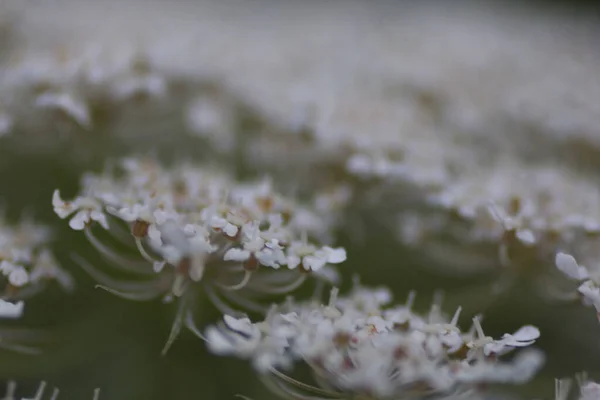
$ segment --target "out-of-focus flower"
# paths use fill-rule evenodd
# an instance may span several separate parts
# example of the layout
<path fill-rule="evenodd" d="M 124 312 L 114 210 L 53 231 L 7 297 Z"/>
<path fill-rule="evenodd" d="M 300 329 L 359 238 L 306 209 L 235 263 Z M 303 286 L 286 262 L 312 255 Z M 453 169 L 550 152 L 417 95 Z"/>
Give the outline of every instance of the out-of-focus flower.
<path fill-rule="evenodd" d="M 0 224 L 0 274 L 2 278 L 2 298 L 13 301 L 25 299 L 42 290 L 49 281 L 56 281 L 66 290 L 72 289 L 73 283 L 70 275 L 61 269 L 48 247 L 51 236 L 49 231 L 46 227 L 34 224 L 31 220 L 24 220 L 15 226 L 9 224 L 1 219 Z"/>
<path fill-rule="evenodd" d="M 56 282 L 65 290 L 70 291 L 73 287 L 73 281 L 70 275 L 59 266 L 48 247 L 51 239 L 50 231 L 46 227 L 34 224 L 31 220 L 25 219 L 15 225 L 11 225 L 0 218 L 0 318 L 19 318 L 23 313 L 25 301 L 43 290 L 49 283 Z M 0 347 L 14 351 L 28 353 L 37 353 L 38 349 L 20 343 L 20 335 L 9 332 L 0 327 Z"/>
<path fill-rule="evenodd" d="M 297 303 L 291 300 L 272 308 L 264 321 L 253 323 L 247 318 L 237 319 L 226 315 L 222 324 L 208 328 L 204 336 L 210 350 L 219 355 L 231 355 L 251 360 L 264 382 L 277 394 L 298 396 L 302 393 L 311 393 L 325 399 L 365 396 L 372 398 L 421 398 L 452 399 L 468 395 L 472 398 L 485 398 L 481 388 L 483 383 L 524 383 L 533 377 L 543 362 L 541 354 L 533 350 L 520 352 L 511 362 L 500 362 L 499 357 L 505 352 L 505 347 L 528 347 L 540 336 L 536 328 L 528 326 L 497 341 L 485 336 L 477 320 L 475 330 L 463 334 L 457 326 L 459 309 L 450 322 L 440 312 L 439 304 L 434 304 L 429 315 L 419 316 L 411 310 L 412 295 L 406 305 L 388 306 L 392 296 L 383 289 L 372 290 L 358 286 L 348 297 L 338 298 L 337 288 L 333 290 L 328 304 L 322 305 L 317 302 Z M 290 369 L 297 362 L 305 363 L 311 369 L 318 386 L 302 383 L 280 371 Z"/>
<path fill-rule="evenodd" d="M 255 311 L 267 310 L 255 300 L 261 296 L 286 294 L 298 287 L 311 275 L 328 281 L 330 265 L 346 261 L 346 250 L 325 245 L 336 224 L 336 208 L 318 209 L 303 206 L 276 193 L 268 180 L 252 183 L 236 183 L 227 176 L 213 171 L 184 164 L 164 169 L 149 159 L 125 159 L 121 165 L 120 174 L 88 175 L 83 181 L 83 194 L 72 201 L 63 201 L 56 190 L 52 201 L 56 214 L 63 219 L 72 216 L 70 226 L 76 230 L 82 230 L 90 241 L 115 268 L 143 277 L 138 282 L 117 281 L 84 260 L 78 259 L 81 265 L 106 289 L 125 298 L 143 300 L 160 297 L 167 301 L 177 299 L 181 304 L 178 321 L 189 313 L 194 296 L 207 296 L 220 311 L 227 314 L 237 315 L 236 308 Z M 134 246 L 139 254 L 138 260 L 126 255 L 98 237 L 94 230 L 96 223 L 116 239 Z M 131 236 L 123 235 L 124 227 L 128 227 Z"/>

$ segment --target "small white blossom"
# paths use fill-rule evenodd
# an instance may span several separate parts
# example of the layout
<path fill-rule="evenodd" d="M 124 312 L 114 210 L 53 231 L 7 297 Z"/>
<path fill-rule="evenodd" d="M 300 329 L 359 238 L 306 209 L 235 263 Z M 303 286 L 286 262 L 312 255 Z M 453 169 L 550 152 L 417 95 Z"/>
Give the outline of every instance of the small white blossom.
<path fill-rule="evenodd" d="M 58 190 L 54 190 L 52 202 L 55 212 L 61 218 L 66 218 L 75 213 L 75 215 L 70 219 L 69 224 L 70 227 L 75 230 L 82 230 L 93 221 L 97 222 L 106 229 L 108 229 L 108 222 L 103 209 L 100 203 L 94 199 L 89 197 L 79 197 L 71 202 L 67 202 L 63 201 Z"/>
<path fill-rule="evenodd" d="M 31 220 L 24 220 L 15 225 L 9 224 L 0 217 L 0 309 L 0 314 L 5 314 L 6 317 L 15 318 L 19 316 L 23 308 L 23 301 L 37 293 L 49 282 L 56 282 L 64 289 L 71 289 L 73 285 L 72 278 L 66 271 L 62 270 L 47 247 L 51 238 L 50 232 L 46 227 L 34 224 Z"/>

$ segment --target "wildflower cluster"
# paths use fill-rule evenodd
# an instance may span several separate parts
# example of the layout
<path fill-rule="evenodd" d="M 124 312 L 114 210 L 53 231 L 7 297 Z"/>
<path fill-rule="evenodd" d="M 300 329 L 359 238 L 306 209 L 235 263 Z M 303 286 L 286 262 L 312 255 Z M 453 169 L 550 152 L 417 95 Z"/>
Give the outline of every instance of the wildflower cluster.
<path fill-rule="evenodd" d="M 257 312 L 265 311 L 265 307 L 256 301 L 260 296 L 285 294 L 300 286 L 310 275 L 327 280 L 335 279 L 336 275 L 329 265 L 346 261 L 346 250 L 321 244 L 328 239 L 335 222 L 335 202 L 326 203 L 322 197 L 315 207 L 304 207 L 274 192 L 268 180 L 252 183 L 236 183 L 227 176 L 205 169 L 183 164 L 166 170 L 150 160 L 125 159 L 115 171 L 98 176 L 90 175 L 83 180 L 83 194 L 71 201 L 63 201 L 57 189 L 52 200 L 55 211 L 60 218 L 68 218 L 71 229 L 82 231 L 103 256 L 117 268 L 144 277 L 141 282 L 116 281 L 78 256 L 79 263 L 108 290 L 123 297 L 138 300 L 148 300 L 159 297 L 166 301 L 180 299 L 187 304 L 198 292 L 209 298 L 222 313 L 235 314 L 238 307 Z M 93 231 L 96 224 L 117 239 L 137 250 L 138 257 L 120 253 L 102 241 Z M 180 317 L 188 310 L 182 306 Z"/>
<path fill-rule="evenodd" d="M 398 399 L 411 398 L 455 398 L 468 395 L 476 397 L 483 383 L 523 383 L 529 380 L 541 366 L 543 358 L 537 351 L 524 351 L 508 362 L 499 362 L 501 357 L 515 348 L 530 346 L 539 336 L 539 332 L 534 326 L 524 326 L 513 334 L 507 334 L 497 340 L 485 335 L 478 318 L 474 318 L 472 329 L 462 333 L 458 326 L 460 307 L 450 321 L 442 314 L 439 302 L 434 302 L 428 315 L 420 316 L 412 310 L 413 292 L 405 305 L 390 306 L 391 294 L 387 289 L 373 289 L 357 286 L 347 297 L 338 297 L 337 289 L 332 290 L 328 304 L 322 305 L 317 301 L 297 303 L 290 299 L 286 303 L 272 308 L 264 321 L 253 323 L 247 318 L 238 319 L 226 315 L 222 324 L 206 329 L 205 338 L 209 347 L 216 354 L 231 355 L 252 360 L 254 367 L 269 387 L 284 398 L 325 398 L 329 399 L 361 397 Z M 290 368 L 298 361 L 310 368 L 318 387 L 298 381 L 281 372 Z"/>
<path fill-rule="evenodd" d="M 73 287 L 72 278 L 67 272 L 60 268 L 49 248 L 52 235 L 48 228 L 34 223 L 29 219 L 24 219 L 14 226 L 4 220 L 0 219 L 0 318 L 20 318 L 23 314 L 26 300 L 39 293 L 51 282 L 55 282 L 65 290 L 70 291 Z M 37 353 L 38 349 L 22 344 L 22 334 L 14 334 L 2 327 L 0 331 L 0 348 L 23 353 Z"/>
<path fill-rule="evenodd" d="M 57 157 L 57 148 L 74 148 L 64 162 L 70 166 L 109 161 L 103 172 L 83 175 L 77 195 L 64 196 L 69 183 L 57 181 L 51 201 L 55 214 L 90 243 L 92 252 L 73 246 L 72 260 L 94 279 L 96 286 L 127 300 L 172 302 L 176 311 L 164 355 L 184 327 L 203 340 L 212 353 L 246 359 L 268 388 L 285 400 L 413 400 L 490 399 L 489 386 L 530 382 L 545 358 L 533 347 L 541 333 L 531 324 L 495 339 L 484 332 L 479 315 L 466 330 L 459 327 L 462 308 L 447 316 L 436 296 L 428 313 L 417 313 L 412 292 L 405 304 L 393 305 L 390 289 L 363 287 L 357 282 L 351 292 L 340 296 L 338 266 L 347 260 L 346 244 L 369 236 L 389 259 L 410 255 L 415 264 L 453 272 L 498 272 L 493 289 L 506 290 L 523 277 L 537 292 L 553 298 L 580 298 L 600 315 L 600 275 L 592 262 L 599 257 L 600 193 L 596 180 L 600 153 L 600 91 L 596 40 L 598 28 L 592 18 L 558 26 L 554 14 L 517 12 L 504 5 L 498 8 L 378 4 L 319 2 L 241 4 L 213 1 L 125 1 L 108 8 L 93 1 L 0 2 L 0 74 L 0 158 L 3 177 L 23 154 L 42 164 Z M 74 286 L 62 260 L 54 260 L 50 231 L 27 220 L 15 225 L 0 219 L 0 318 L 20 318 L 26 301 L 53 280 L 67 291 Z M 600 400 L 600 386 L 584 377 L 579 381 L 579 400 Z M 0 349 L 30 350 L 15 341 L 0 326 Z M 566 400 L 571 394 L 570 380 L 557 381 L 555 400 Z M 206 301 L 223 316 L 216 324 L 200 311 Z M 484 286 L 486 301 L 497 301 L 499 292 Z M 306 300 L 298 289 L 314 284 L 314 295 Z M 5 400 L 16 400 L 14 384 L 9 384 Z M 374 259 L 368 267 L 389 268 L 388 264 Z M 42 400 L 46 389 L 43 383 L 33 399 Z M 332 285 L 329 300 L 322 303 L 321 294 Z M 200 160 L 198 164 L 180 161 L 190 156 Z M 563 291 L 567 279 L 578 284 Z M 240 177 L 264 174 L 264 179 Z"/>
<path fill-rule="evenodd" d="M 66 290 L 70 290 L 73 285 L 71 277 L 59 267 L 49 248 L 51 234 L 47 227 L 34 224 L 30 219 L 25 219 L 15 226 L 9 224 L 4 220 L 0 220 L 0 270 L 2 283 L 1 296 L 4 300 L 21 302 L 25 299 L 41 291 L 49 281 L 55 281 Z"/>

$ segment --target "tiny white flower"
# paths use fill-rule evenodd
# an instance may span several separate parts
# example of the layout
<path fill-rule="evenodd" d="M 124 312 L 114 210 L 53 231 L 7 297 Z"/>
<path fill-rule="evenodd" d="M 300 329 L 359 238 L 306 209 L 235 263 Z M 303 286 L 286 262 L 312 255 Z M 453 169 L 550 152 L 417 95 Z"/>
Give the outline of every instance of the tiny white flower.
<path fill-rule="evenodd" d="M 60 197 L 60 192 L 57 188 L 53 193 L 52 202 L 53 207 L 56 214 L 62 219 L 66 218 L 74 212 L 75 212 L 76 208 L 71 202 L 66 202 Z"/>

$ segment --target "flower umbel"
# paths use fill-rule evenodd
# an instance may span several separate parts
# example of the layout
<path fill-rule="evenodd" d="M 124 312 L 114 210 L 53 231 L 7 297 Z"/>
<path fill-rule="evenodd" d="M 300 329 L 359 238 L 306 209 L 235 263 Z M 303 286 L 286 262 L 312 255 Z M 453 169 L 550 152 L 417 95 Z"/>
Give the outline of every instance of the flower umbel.
<path fill-rule="evenodd" d="M 343 262 L 346 258 L 345 249 L 323 245 L 333 227 L 332 213 L 321 213 L 289 200 L 274 192 L 268 180 L 252 183 L 236 183 L 226 175 L 185 164 L 166 169 L 147 159 L 126 159 L 121 164 L 119 171 L 98 176 L 88 175 L 83 182 L 83 194 L 70 202 L 63 201 L 58 191 L 54 192 L 53 203 L 56 212 L 62 219 L 74 215 L 70 221 L 71 228 L 83 231 L 89 240 L 114 267 L 142 277 L 142 281 L 117 281 L 77 255 L 77 260 L 106 290 L 129 299 L 142 300 L 161 298 L 167 302 L 177 298 L 181 303 L 174 329 L 178 331 L 185 315 L 191 312 L 190 303 L 197 294 L 207 297 L 224 314 L 241 315 L 236 309 L 265 313 L 267 308 L 258 301 L 261 296 L 286 294 L 298 287 L 311 275 L 324 279 L 329 276 L 330 265 Z M 113 237 L 103 241 L 95 233 L 94 225 L 100 226 Z M 124 243 L 140 255 L 134 257 L 115 250 Z M 115 243 L 115 248 L 108 244 L 109 240 Z M 123 228 L 128 227 L 129 236 Z"/>
<path fill-rule="evenodd" d="M 439 304 L 434 304 L 428 316 L 420 316 L 412 311 L 412 294 L 406 305 L 388 306 L 391 299 L 388 290 L 357 287 L 348 297 L 338 298 L 337 288 L 333 290 L 328 305 L 322 305 L 317 302 L 297 303 L 291 300 L 280 306 L 274 306 L 263 322 L 253 323 L 247 318 L 237 319 L 226 315 L 222 324 L 208 328 L 204 336 L 211 351 L 221 355 L 233 355 L 250 360 L 269 388 L 282 397 L 332 399 L 359 396 L 388 399 L 453 399 L 463 396 L 479 397 L 483 383 L 523 383 L 531 379 L 543 363 L 543 357 L 537 351 L 527 350 L 520 353 L 510 361 L 500 362 L 498 358 L 512 348 L 531 346 L 540 333 L 532 326 L 523 327 L 513 335 L 505 335 L 499 340 L 485 337 L 477 318 L 474 331 L 462 334 L 457 325 L 460 308 L 450 321 L 440 314 Z M 300 382 L 281 372 L 299 362 L 306 364 L 314 375 L 317 386 Z"/>

